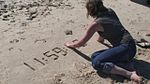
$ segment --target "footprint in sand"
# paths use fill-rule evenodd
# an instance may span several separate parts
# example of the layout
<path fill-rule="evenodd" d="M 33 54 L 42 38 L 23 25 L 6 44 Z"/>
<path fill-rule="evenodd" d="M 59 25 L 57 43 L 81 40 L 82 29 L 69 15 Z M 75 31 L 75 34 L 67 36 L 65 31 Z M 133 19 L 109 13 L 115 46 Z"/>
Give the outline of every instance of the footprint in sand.
<path fill-rule="evenodd" d="M 18 39 L 14 39 L 9 42 L 11 43 L 18 43 L 20 41 Z"/>
<path fill-rule="evenodd" d="M 15 50 L 17 50 L 21 52 L 22 51 L 24 51 L 20 48 L 9 47 L 11 48 L 7 49 L 10 51 Z"/>
<path fill-rule="evenodd" d="M 21 38 L 17 39 L 14 39 L 8 42 L 11 43 L 17 43 L 21 41 L 21 40 L 25 40 L 27 38 Z"/>
<path fill-rule="evenodd" d="M 27 22 L 23 22 L 22 21 L 21 26 L 27 26 L 28 25 Z"/>
<path fill-rule="evenodd" d="M 46 39 L 37 39 L 33 42 L 36 43 L 40 43 L 38 42 L 46 43 L 47 42 Z"/>
<path fill-rule="evenodd" d="M 11 47 L 7 50 L 11 51 L 15 48 Z"/>
<path fill-rule="evenodd" d="M 140 22 L 144 19 L 143 18 L 139 16 L 138 19 L 139 23 Z"/>
<path fill-rule="evenodd" d="M 1 66 L 0 72 L 1 70 L 0 77 L 0 84 L 8 84 L 6 83 L 8 80 L 8 75 L 10 70 L 4 65 L 0 63 L 0 68 Z"/>
<path fill-rule="evenodd" d="M 137 21 L 135 20 L 131 20 L 129 23 L 129 25 L 135 25 Z"/>
<path fill-rule="evenodd" d="M 20 31 L 15 34 L 18 34 L 20 35 L 26 32 L 24 31 Z"/>
<path fill-rule="evenodd" d="M 138 48 L 136 57 L 134 58 L 138 59 L 142 59 L 140 58 L 150 60 L 150 58 L 148 57 L 150 54 L 149 49 Z"/>
<path fill-rule="evenodd" d="M 96 83 L 97 84 L 102 84 L 98 81 L 100 80 L 92 80 L 95 79 L 99 79 L 99 77 L 96 72 L 91 66 L 90 64 L 81 62 L 78 62 L 74 63 L 74 70 L 73 68 L 74 72 L 70 73 L 72 74 L 71 77 L 72 78 L 76 81 L 80 82 L 82 84 L 93 84 L 93 82 L 96 82 L 94 84 Z"/>
<path fill-rule="evenodd" d="M 87 63 L 79 62 L 78 63 L 74 63 L 74 65 L 75 69 L 79 72 L 81 77 L 89 76 L 93 74 L 94 73 L 96 72 L 92 69 L 94 68 L 91 68 L 91 65 Z"/>
<path fill-rule="evenodd" d="M 9 28 L 5 30 L 2 32 L 7 32 L 13 28 Z"/>
<path fill-rule="evenodd" d="M 64 84 L 63 77 L 65 77 L 65 74 L 63 73 L 59 73 L 61 74 L 55 74 L 55 75 L 53 79 L 54 84 Z"/>
<path fill-rule="evenodd" d="M 9 5 L 5 4 L 5 1 L 1 2 L 3 1 L 0 1 L 0 6 L 1 4 L 0 11 L 0 16 L 3 16 L 0 18 L 4 21 L 10 21 L 12 18 L 12 13 L 13 12 L 9 11 Z"/>

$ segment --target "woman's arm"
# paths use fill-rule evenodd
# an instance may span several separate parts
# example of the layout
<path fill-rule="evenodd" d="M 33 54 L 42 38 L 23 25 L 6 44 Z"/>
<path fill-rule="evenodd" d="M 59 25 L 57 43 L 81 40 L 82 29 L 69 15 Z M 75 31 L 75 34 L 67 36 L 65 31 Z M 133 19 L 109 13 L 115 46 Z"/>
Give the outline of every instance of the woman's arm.
<path fill-rule="evenodd" d="M 95 22 L 93 22 L 89 27 L 84 36 L 78 41 L 72 42 L 74 41 L 70 42 L 66 42 L 65 45 L 65 46 L 74 48 L 83 46 L 93 35 L 95 32 L 100 31 L 101 31 L 102 28 L 100 24 L 98 24 Z"/>

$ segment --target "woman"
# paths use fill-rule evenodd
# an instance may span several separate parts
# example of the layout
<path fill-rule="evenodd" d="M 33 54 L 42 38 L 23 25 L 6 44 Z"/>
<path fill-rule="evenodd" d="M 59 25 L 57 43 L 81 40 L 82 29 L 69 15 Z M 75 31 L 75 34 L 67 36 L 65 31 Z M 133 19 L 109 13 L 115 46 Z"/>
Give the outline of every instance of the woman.
<path fill-rule="evenodd" d="M 130 71 L 126 69 L 119 66 L 120 63 L 128 63 L 132 60 L 136 53 L 136 47 L 133 39 L 129 32 L 123 27 L 114 11 L 112 9 L 106 8 L 101 0 L 88 0 L 86 4 L 87 14 L 87 16 L 90 16 L 94 18 L 95 19 L 91 25 L 89 27 L 84 36 L 80 40 L 76 41 L 67 42 L 66 41 L 65 46 L 72 48 L 75 48 L 83 46 L 93 35 L 96 32 L 98 32 L 99 36 L 98 41 L 102 43 L 104 42 L 104 39 L 108 40 L 112 45 L 113 47 L 109 49 L 98 52 L 95 52 L 92 56 L 92 64 L 93 68 L 99 71 L 101 71 L 108 74 L 114 74 L 121 75 L 134 81 L 140 84 L 141 80 L 139 76 L 137 75 L 135 71 Z"/>

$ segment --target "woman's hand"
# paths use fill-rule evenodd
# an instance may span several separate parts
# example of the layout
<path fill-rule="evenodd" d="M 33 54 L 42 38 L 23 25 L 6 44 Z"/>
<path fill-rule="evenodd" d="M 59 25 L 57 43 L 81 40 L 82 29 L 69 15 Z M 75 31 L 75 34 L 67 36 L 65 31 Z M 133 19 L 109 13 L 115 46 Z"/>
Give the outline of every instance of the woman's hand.
<path fill-rule="evenodd" d="M 77 39 L 73 40 L 74 41 L 64 43 L 65 46 L 68 47 L 73 48 L 77 48 L 78 47 L 76 43 L 78 40 Z"/>
<path fill-rule="evenodd" d="M 102 37 L 98 37 L 97 42 L 102 43 L 104 43 L 104 39 Z"/>
<path fill-rule="evenodd" d="M 63 44 L 67 47 L 74 48 L 75 48 L 74 43 L 72 42 L 67 42 Z"/>
<path fill-rule="evenodd" d="M 87 44 L 81 45 L 78 44 L 78 40 L 77 39 L 73 40 L 74 41 L 64 43 L 65 46 L 71 48 L 76 48 L 83 47 L 87 46 Z"/>

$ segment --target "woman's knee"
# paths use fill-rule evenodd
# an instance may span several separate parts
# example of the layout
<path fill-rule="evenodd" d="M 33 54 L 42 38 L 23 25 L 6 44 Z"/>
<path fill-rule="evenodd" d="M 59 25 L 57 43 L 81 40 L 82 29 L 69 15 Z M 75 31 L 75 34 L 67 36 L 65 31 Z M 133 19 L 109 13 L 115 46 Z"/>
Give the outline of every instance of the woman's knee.
<path fill-rule="evenodd" d="M 93 68 L 97 70 L 98 71 L 102 71 L 103 73 L 110 74 L 111 71 L 114 66 L 114 64 L 110 62 L 101 62 L 97 60 L 93 60 L 92 63 Z"/>
<path fill-rule="evenodd" d="M 92 61 L 96 56 L 100 55 L 102 52 L 107 51 L 105 50 L 99 50 L 101 51 L 94 52 L 91 56 Z"/>
<path fill-rule="evenodd" d="M 114 64 L 110 62 L 106 62 L 108 63 L 104 63 L 103 70 L 102 71 L 107 74 L 110 74 L 112 69 L 114 68 Z"/>
<path fill-rule="evenodd" d="M 93 59 L 92 61 L 92 65 L 94 69 L 99 70 L 101 70 L 102 69 L 101 62 L 98 60 Z"/>

